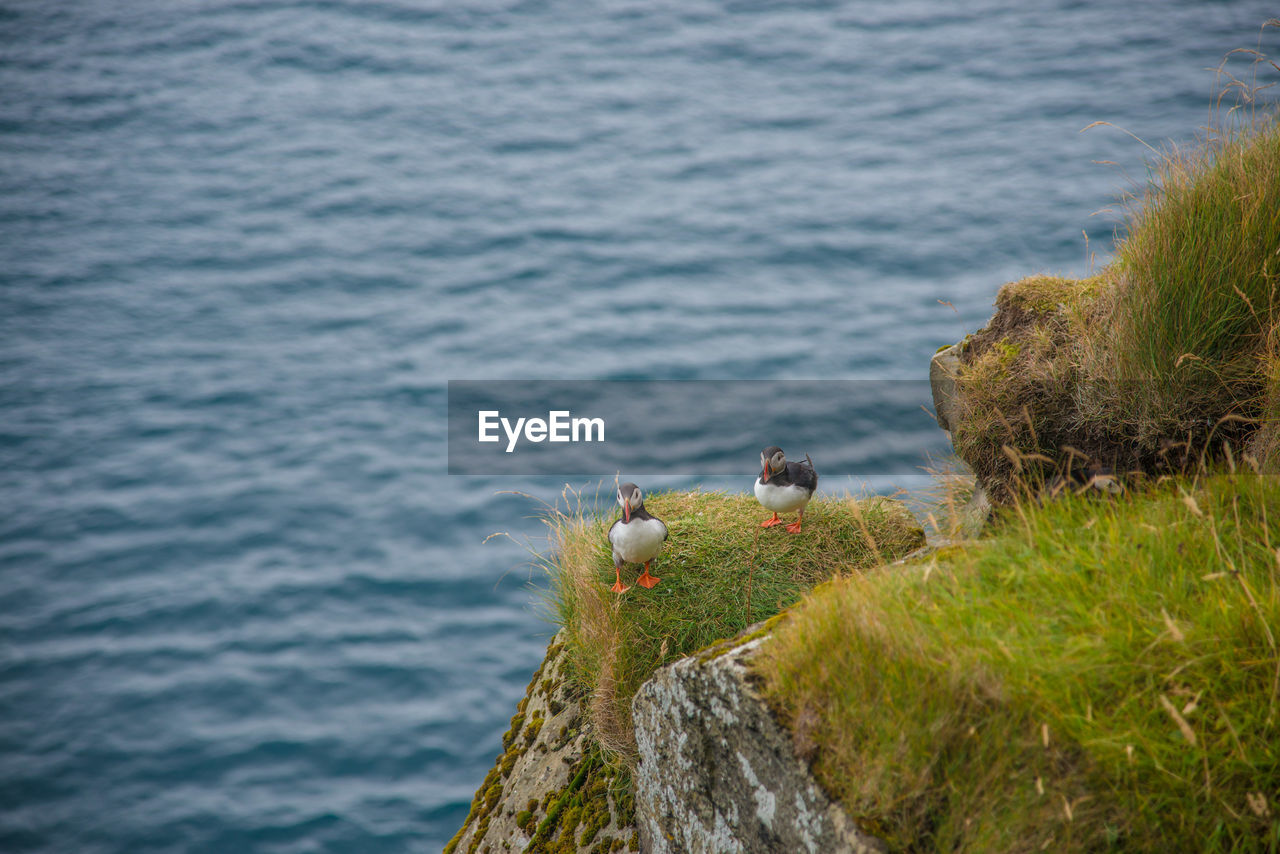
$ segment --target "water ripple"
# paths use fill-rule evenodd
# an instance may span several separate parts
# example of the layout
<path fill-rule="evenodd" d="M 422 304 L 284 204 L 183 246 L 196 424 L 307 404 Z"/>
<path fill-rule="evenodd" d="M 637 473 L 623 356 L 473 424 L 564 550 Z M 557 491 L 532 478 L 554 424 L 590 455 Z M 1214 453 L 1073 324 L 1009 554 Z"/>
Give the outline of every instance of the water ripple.
<path fill-rule="evenodd" d="M 439 849 L 462 819 L 553 626 L 542 621 L 544 576 L 525 547 L 546 548 L 536 502 L 504 491 L 557 500 L 559 480 L 445 476 L 445 381 L 513 377 L 636 379 L 917 377 L 935 348 L 981 325 L 999 283 L 1033 272 L 1085 272 L 1085 245 L 1105 253 L 1115 220 L 1090 216 L 1124 186 L 1124 173 L 1092 164 L 1106 159 L 1141 177 L 1144 149 L 1117 133 L 1077 131 L 1095 119 L 1111 120 L 1150 141 L 1187 137 L 1202 123 L 1213 83 L 1206 73 L 1227 50 L 1254 44 L 1267 3 L 1172 4 L 1156 18 L 1124 5 L 1082 2 L 954 8 L 931 2 L 609 2 L 589 8 L 513 0 L 450 3 L 385 0 L 215 0 L 192 7 L 155 2 L 63 6 L 24 0 L 0 7 L 0 261 L 0 850 L 41 852 L 407 851 Z M 899 465 L 933 437 L 924 427 L 870 437 L 865 456 Z"/>

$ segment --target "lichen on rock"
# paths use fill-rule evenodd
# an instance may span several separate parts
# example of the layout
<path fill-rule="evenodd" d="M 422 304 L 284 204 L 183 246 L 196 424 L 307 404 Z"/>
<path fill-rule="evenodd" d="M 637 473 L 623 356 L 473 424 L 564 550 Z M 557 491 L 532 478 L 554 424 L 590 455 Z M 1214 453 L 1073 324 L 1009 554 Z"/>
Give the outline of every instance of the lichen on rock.
<path fill-rule="evenodd" d="M 637 693 L 632 707 L 640 758 L 636 773 L 636 814 L 644 851 L 658 854 L 667 852 L 757 854 L 785 852 L 870 854 L 886 850 L 880 841 L 863 833 L 817 784 L 804 761 L 794 755 L 791 736 L 780 725 L 752 686 L 746 661 L 769 637 L 749 629 L 730 650 L 686 658 L 659 670 Z"/>
<path fill-rule="evenodd" d="M 639 850 L 629 773 L 604 759 L 594 742 L 580 702 L 566 678 L 563 636 L 559 634 L 552 640 L 543 664 L 533 678 L 503 740 L 503 752 L 476 793 L 467 820 L 445 848 L 445 854 L 483 854 L 487 852 L 584 852 L 588 854 Z"/>

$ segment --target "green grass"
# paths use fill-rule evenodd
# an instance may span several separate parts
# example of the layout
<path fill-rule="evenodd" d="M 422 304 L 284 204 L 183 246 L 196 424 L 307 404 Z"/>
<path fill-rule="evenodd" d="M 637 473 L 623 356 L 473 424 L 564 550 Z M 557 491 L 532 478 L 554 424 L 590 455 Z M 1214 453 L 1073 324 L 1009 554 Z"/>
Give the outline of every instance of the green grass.
<path fill-rule="evenodd" d="M 965 341 L 957 383 L 964 415 L 953 432 L 957 450 L 998 503 L 1016 500 L 1015 480 L 1029 481 L 1093 457 L 1120 470 L 1154 474 L 1187 473 L 1205 453 L 1219 459 L 1224 440 L 1237 456 L 1248 453 L 1272 472 L 1280 472 L 1280 124 L 1273 111 L 1264 115 L 1249 108 L 1221 113 L 1197 146 L 1158 154 L 1145 192 L 1130 197 L 1114 260 L 1090 279 L 1074 280 L 1038 275 L 1002 287 L 991 323 Z M 1021 461 L 1042 458 L 1037 475 L 1030 478 Z M 1239 85 L 1241 101 L 1250 105 L 1258 89 Z"/>
<path fill-rule="evenodd" d="M 1195 150 L 1170 152 L 1157 166 L 1158 180 L 1129 217 L 1127 237 L 1117 245 L 1115 265 L 1118 287 L 1114 299 L 1114 378 L 1126 393 L 1139 393 L 1127 411 L 1136 413 L 1135 428 L 1153 436 L 1167 435 L 1209 411 L 1217 417 L 1232 411 L 1256 417 L 1262 386 L 1259 357 L 1280 313 L 1280 125 L 1272 121 L 1255 130 L 1220 130 Z"/>
<path fill-rule="evenodd" d="M 623 581 L 634 586 L 621 596 L 609 591 L 615 575 L 606 533 L 617 514 L 602 518 L 581 511 L 549 515 L 554 554 L 547 566 L 552 574 L 552 596 L 559 620 L 567 630 L 567 647 L 572 676 L 587 699 L 587 711 L 599 743 L 626 764 L 634 760 L 636 750 L 629 703 L 637 688 L 658 668 L 778 613 L 816 583 L 889 560 L 923 545 L 923 531 L 901 503 L 880 498 L 861 500 L 817 497 L 805 512 L 803 532 L 795 536 L 778 527 L 763 530 L 758 524 L 769 515 L 750 495 L 696 492 L 647 495 L 644 506 L 668 525 L 669 539 L 651 571 L 662 580 L 652 591 L 633 585 L 637 567 L 625 567 Z"/>
<path fill-rule="evenodd" d="M 781 619 L 757 663 L 769 697 L 823 784 L 864 828 L 904 851 L 1280 851 L 1280 584 L 1280 478 L 1248 475 L 1162 483 L 1120 502 L 1072 496 L 1045 504 L 1025 503 L 1002 511 L 993 536 L 946 549 L 924 564 L 853 575 L 815 590 Z"/>
<path fill-rule="evenodd" d="M 1189 152 L 1172 151 L 1158 165 L 1158 180 L 1131 217 L 1126 238 L 1116 248 L 1120 273 L 1132 281 L 1121 297 L 1122 313 L 1134 321 L 1127 331 L 1135 372 L 1148 377 L 1176 375 L 1179 361 L 1188 352 L 1205 361 L 1229 361 L 1243 351 L 1255 349 L 1274 315 L 1280 262 L 1275 253 L 1280 246 L 1280 126 L 1271 121 L 1256 132 L 1225 132 Z"/>

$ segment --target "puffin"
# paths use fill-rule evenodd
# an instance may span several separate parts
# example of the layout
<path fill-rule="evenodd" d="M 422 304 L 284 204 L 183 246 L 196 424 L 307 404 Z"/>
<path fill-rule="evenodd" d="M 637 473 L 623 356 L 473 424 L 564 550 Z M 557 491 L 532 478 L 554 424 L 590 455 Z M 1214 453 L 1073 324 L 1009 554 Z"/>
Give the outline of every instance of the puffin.
<path fill-rule="evenodd" d="M 661 580 L 649 573 L 650 563 L 660 552 L 668 534 L 667 528 L 663 522 L 647 512 L 643 504 L 643 495 L 639 487 L 633 483 L 625 483 L 618 487 L 617 500 L 623 511 L 623 517 L 615 522 L 608 531 L 615 567 L 616 582 L 611 588 L 611 592 L 622 593 L 630 588 L 621 582 L 620 569 L 624 562 L 644 563 L 644 573 L 638 577 L 637 583 L 650 590 Z"/>
<path fill-rule="evenodd" d="M 761 454 L 762 472 L 754 484 L 754 493 L 757 499 L 765 508 L 773 511 L 772 517 L 761 523 L 761 527 L 768 528 L 783 523 L 777 513 L 796 511 L 798 515 L 795 522 L 786 526 L 786 530 L 791 533 L 800 533 L 804 508 L 810 500 L 818 484 L 818 475 L 808 455 L 805 462 L 787 462 L 783 450 L 776 446 L 769 446 Z"/>
<path fill-rule="evenodd" d="M 1041 498 L 1056 498 L 1069 491 L 1079 495 L 1119 495 L 1125 491 L 1124 485 L 1117 477 L 1113 468 L 1102 463 L 1098 459 L 1093 459 L 1080 471 L 1069 468 L 1064 472 L 1058 472 L 1049 480 L 1041 494 Z"/>

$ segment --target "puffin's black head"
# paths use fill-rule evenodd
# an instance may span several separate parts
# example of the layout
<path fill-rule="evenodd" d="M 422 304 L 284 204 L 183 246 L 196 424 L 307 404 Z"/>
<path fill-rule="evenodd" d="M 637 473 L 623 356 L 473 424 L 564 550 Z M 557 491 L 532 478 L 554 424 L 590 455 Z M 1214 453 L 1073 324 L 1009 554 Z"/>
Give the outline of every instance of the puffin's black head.
<path fill-rule="evenodd" d="M 785 468 L 786 462 L 783 450 L 776 446 L 769 446 L 762 451 L 761 456 L 762 471 L 760 477 L 761 481 L 767 483 L 771 476 L 777 475 Z"/>
<path fill-rule="evenodd" d="M 633 483 L 628 482 L 619 486 L 617 501 L 624 511 L 624 522 L 629 522 L 631 513 L 643 507 L 643 496 L 639 487 Z"/>

